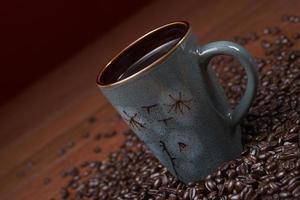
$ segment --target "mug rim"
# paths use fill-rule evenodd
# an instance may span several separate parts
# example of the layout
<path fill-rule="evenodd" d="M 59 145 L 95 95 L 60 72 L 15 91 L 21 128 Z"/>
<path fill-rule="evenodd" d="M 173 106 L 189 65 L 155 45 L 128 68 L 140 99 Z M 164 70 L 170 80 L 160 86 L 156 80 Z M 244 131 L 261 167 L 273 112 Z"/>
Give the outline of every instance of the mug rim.
<path fill-rule="evenodd" d="M 186 39 L 191 31 L 190 24 L 186 21 L 176 21 L 161 26 L 157 28 L 150 31 L 132 42 L 124 48 L 107 63 L 99 72 L 96 79 L 96 82 L 99 88 L 109 88 L 115 86 L 124 84 L 129 81 L 135 78 L 139 77 L 144 74 L 151 69 L 168 58 Z M 174 25 L 184 25 L 187 29 L 183 36 L 177 41 L 175 45 L 164 54 L 150 64 L 139 71 L 123 79 L 117 80 L 111 83 L 105 84 L 100 81 L 103 74 L 113 62 L 122 56 L 122 54 L 129 50 L 132 47 L 146 38 L 155 33 L 165 28 Z"/>

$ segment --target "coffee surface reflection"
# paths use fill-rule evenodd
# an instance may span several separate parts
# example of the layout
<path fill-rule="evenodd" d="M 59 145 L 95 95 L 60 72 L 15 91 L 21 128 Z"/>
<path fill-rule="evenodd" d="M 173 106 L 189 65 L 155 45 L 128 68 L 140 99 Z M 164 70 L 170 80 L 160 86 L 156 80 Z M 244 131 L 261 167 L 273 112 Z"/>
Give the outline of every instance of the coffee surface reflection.
<path fill-rule="evenodd" d="M 148 53 L 143 56 L 143 57 L 139 59 L 127 69 L 124 73 L 119 76 L 117 80 L 121 80 L 126 78 L 136 73 L 149 65 L 154 62 L 168 52 L 180 39 L 181 38 L 178 38 L 167 42 L 160 46 L 152 50 Z"/>

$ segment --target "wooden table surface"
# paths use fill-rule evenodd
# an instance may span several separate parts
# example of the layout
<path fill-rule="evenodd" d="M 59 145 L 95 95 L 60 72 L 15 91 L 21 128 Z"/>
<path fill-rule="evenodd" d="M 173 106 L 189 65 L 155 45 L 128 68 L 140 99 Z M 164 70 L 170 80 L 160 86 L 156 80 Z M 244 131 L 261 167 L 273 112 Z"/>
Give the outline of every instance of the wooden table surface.
<path fill-rule="evenodd" d="M 120 132 L 128 127 L 116 117 L 116 113 L 96 88 L 95 80 L 98 70 L 106 64 L 110 58 L 132 41 L 143 34 L 156 27 L 168 22 L 180 19 L 189 21 L 199 38 L 201 44 L 216 40 L 230 39 L 234 36 L 244 34 L 250 31 L 262 31 L 263 27 L 279 24 L 282 14 L 299 14 L 300 6 L 300 0 L 262 0 L 258 1 L 250 0 L 246 1 L 236 0 L 216 0 L 212 1 L 190 0 L 181 1 L 167 0 L 163 1 L 155 1 L 147 6 L 103 37 L 84 49 L 71 59 L 66 62 L 57 70 L 43 78 L 10 102 L 0 108 L 0 200 L 28 200 L 37 199 L 41 200 L 59 196 L 59 188 L 66 183 L 59 175 L 62 170 L 77 165 L 84 160 L 104 160 L 109 153 L 117 149 L 124 139 L 121 134 L 114 138 L 97 141 L 93 139 L 95 134 L 115 129 Z M 63 156 L 59 155 L 60 149 L 70 142 L 74 142 L 75 146 L 67 150 Z M 259 55 L 255 46 L 246 46 L 252 54 Z M 102 148 L 101 154 L 96 154 L 92 151 L 97 145 Z M 52 181 L 48 185 L 43 184 L 45 177 L 50 177 Z M 83 139 L 82 134 L 90 132 L 90 138 Z"/>

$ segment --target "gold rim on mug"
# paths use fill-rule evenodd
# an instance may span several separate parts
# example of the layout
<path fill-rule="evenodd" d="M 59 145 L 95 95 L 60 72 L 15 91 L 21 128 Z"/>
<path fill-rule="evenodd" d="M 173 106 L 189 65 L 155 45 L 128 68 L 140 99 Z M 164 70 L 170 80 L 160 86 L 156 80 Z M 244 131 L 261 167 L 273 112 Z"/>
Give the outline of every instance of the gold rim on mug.
<path fill-rule="evenodd" d="M 169 23 L 155 29 L 147 33 L 136 40 L 130 44 L 110 60 L 106 65 L 99 73 L 96 80 L 97 84 L 100 88 L 106 88 L 120 85 L 129 81 L 143 74 L 151 69 L 156 65 L 160 63 L 169 57 L 185 40 L 191 31 L 191 29 L 189 23 L 185 21 L 177 21 L 175 22 Z M 185 33 L 180 39 L 171 49 L 156 60 L 150 64 L 139 71 L 123 79 L 117 80 L 114 82 L 106 84 L 101 83 L 101 78 L 103 74 L 111 65 L 114 61 L 118 59 L 127 51 L 135 45 L 151 35 L 163 29 L 174 25 L 183 25 L 188 29 Z"/>

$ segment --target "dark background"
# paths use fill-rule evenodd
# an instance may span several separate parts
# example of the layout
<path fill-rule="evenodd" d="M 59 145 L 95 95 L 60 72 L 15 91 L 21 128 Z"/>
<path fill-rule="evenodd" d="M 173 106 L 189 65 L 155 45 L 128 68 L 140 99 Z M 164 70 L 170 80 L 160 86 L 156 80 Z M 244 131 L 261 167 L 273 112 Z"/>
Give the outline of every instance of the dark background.
<path fill-rule="evenodd" d="M 0 86 L 1 95 L 0 98 L 0 105 L 9 100 L 14 96 L 25 88 L 29 86 L 42 76 L 59 66 L 59 64 L 75 53 L 86 45 L 94 40 L 131 15 L 138 9 L 147 4 L 150 0 L 109 1 L 105 0 L 90 0 L 86 1 L 72 0 L 54 0 L 50 1 L 32 0 L 11 0 L 1 2 L 0 7 L 0 42 L 1 46 L 0 51 L 0 65 L 1 69 Z"/>

